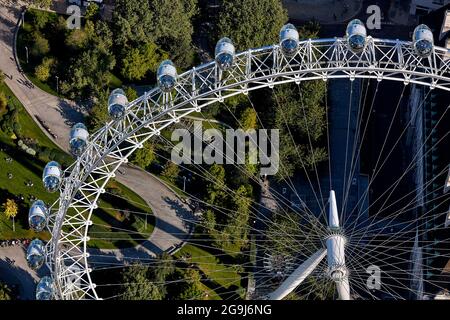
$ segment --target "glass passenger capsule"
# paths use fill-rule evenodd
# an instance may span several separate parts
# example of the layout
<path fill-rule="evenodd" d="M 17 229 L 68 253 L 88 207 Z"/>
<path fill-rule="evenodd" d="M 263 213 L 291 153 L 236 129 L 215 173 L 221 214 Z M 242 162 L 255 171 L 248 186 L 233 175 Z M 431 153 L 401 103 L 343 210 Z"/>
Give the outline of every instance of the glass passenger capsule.
<path fill-rule="evenodd" d="M 41 232 L 46 227 L 48 214 L 48 209 L 45 204 L 42 200 L 37 200 L 31 206 L 29 211 L 28 220 L 30 228 L 36 232 Z"/>
<path fill-rule="evenodd" d="M 26 259 L 29 267 L 34 270 L 39 270 L 37 269 L 41 268 L 45 261 L 45 249 L 44 244 L 41 240 L 37 239 L 33 240 L 33 242 L 32 240 L 27 249 L 26 255 Z"/>
<path fill-rule="evenodd" d="M 79 157 L 84 151 L 86 149 L 88 137 L 89 137 L 89 133 L 85 125 L 81 123 L 77 123 L 72 127 L 70 135 L 70 140 L 69 142 L 71 153 L 75 156 Z"/>
<path fill-rule="evenodd" d="M 288 56 L 295 54 L 297 50 L 299 43 L 299 34 L 295 26 L 291 24 L 286 24 L 281 28 L 279 36 L 280 46 L 283 53 L 284 54 Z"/>
<path fill-rule="evenodd" d="M 176 68 L 174 64 L 169 60 L 164 60 L 160 65 L 157 71 L 157 79 L 159 88 L 164 92 L 168 92 L 172 90 L 175 86 L 177 81 L 177 77 L 178 77 Z"/>
<path fill-rule="evenodd" d="M 347 26 L 346 33 L 347 43 L 350 50 L 355 53 L 358 53 L 363 51 L 365 47 L 367 36 L 367 32 L 363 22 L 358 19 L 353 19 Z"/>
<path fill-rule="evenodd" d="M 53 298 L 54 290 L 53 282 L 52 278 L 48 276 L 45 276 L 41 278 L 41 279 L 38 283 L 36 289 L 36 300 L 50 300 Z"/>
<path fill-rule="evenodd" d="M 217 42 L 215 49 L 215 60 L 217 64 L 221 70 L 226 70 L 230 68 L 233 64 L 235 56 L 235 48 L 232 42 L 229 38 L 225 37 L 224 37 Z"/>
<path fill-rule="evenodd" d="M 119 88 L 118 88 L 114 90 L 113 90 L 110 95 L 108 101 L 108 112 L 111 118 L 115 120 L 119 120 L 123 118 L 125 114 L 126 107 L 128 104 L 128 100 L 123 90 Z"/>
<path fill-rule="evenodd" d="M 434 39 L 433 34 L 431 30 L 427 25 L 421 24 L 415 28 L 413 35 L 413 48 L 416 53 L 422 58 L 428 57 L 432 53 L 434 45 Z"/>
<path fill-rule="evenodd" d="M 57 191 L 59 189 L 61 182 L 62 176 L 62 172 L 61 167 L 57 162 L 53 161 L 51 161 L 45 166 L 43 174 L 43 181 L 44 187 L 47 191 L 52 193 Z"/>

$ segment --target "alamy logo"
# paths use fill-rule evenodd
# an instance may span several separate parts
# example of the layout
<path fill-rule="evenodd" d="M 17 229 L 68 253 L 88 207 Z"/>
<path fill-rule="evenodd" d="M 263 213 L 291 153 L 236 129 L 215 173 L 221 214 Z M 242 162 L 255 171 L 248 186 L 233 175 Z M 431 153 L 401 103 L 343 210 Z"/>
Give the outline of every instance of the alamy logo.
<path fill-rule="evenodd" d="M 81 27 L 81 9 L 79 6 L 75 5 L 70 5 L 69 7 L 68 5 L 66 12 L 69 16 L 67 20 L 67 28 L 71 30 L 76 29 L 80 29 Z"/>
<path fill-rule="evenodd" d="M 381 271 L 380 267 L 374 265 L 370 265 L 366 270 L 366 273 L 370 274 L 367 280 L 367 288 L 371 290 L 380 290 L 381 288 Z"/>
<path fill-rule="evenodd" d="M 370 15 L 368 19 L 366 24 L 368 29 L 373 30 L 373 29 L 377 29 L 377 30 L 381 29 L 381 9 L 379 6 L 375 5 L 369 5 L 371 6 L 367 7 L 366 13 Z"/>
<path fill-rule="evenodd" d="M 256 130 L 252 129 L 245 131 L 241 129 L 226 129 L 224 138 L 222 132 L 216 129 L 208 129 L 203 131 L 202 121 L 194 121 L 193 138 L 191 132 L 186 129 L 176 129 L 172 132 L 171 141 L 179 143 L 172 149 L 171 156 L 172 163 L 181 164 L 237 164 L 241 165 L 245 164 L 260 165 L 260 175 L 274 175 L 278 172 L 279 166 L 279 129 L 273 129 L 272 130 L 262 129 Z"/>

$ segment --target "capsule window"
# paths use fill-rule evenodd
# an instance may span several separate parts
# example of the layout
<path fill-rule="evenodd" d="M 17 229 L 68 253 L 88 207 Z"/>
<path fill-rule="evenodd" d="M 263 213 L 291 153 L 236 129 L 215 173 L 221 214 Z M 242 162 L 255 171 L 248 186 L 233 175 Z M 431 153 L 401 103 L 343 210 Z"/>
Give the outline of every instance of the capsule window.
<path fill-rule="evenodd" d="M 217 64 L 221 70 L 227 70 L 233 65 L 235 56 L 235 48 L 231 40 L 230 39 L 225 37 L 225 38 L 220 39 L 217 43 L 215 49 L 215 60 Z"/>
<path fill-rule="evenodd" d="M 160 65 L 157 72 L 157 78 L 158 84 L 160 88 L 163 92 L 168 92 L 172 90 L 175 86 L 177 81 L 177 73 L 175 65 L 169 60 L 164 60 Z"/>
<path fill-rule="evenodd" d="M 299 43 L 299 34 L 297 30 L 294 25 L 290 24 L 286 24 L 288 25 L 283 26 L 280 32 L 279 39 L 280 37 L 280 45 L 282 52 L 286 55 L 294 55 L 297 50 Z"/>
<path fill-rule="evenodd" d="M 348 46 L 351 51 L 355 53 L 359 53 L 363 51 L 366 45 L 367 33 L 366 29 L 363 23 L 360 20 L 356 19 L 350 22 L 347 27 L 346 32 L 346 37 Z"/>

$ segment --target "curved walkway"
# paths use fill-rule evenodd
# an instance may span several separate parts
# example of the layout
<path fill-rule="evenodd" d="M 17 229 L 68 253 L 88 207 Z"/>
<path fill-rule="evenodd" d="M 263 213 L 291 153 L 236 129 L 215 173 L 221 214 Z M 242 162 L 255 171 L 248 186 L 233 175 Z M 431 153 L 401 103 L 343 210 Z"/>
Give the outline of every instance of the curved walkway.
<path fill-rule="evenodd" d="M 13 47 L 17 21 L 20 17 L 20 6 L 8 6 L 4 0 L 0 0 L 0 68 L 6 75 L 6 83 L 11 89 L 46 135 L 62 149 L 67 151 L 70 129 L 73 124 L 83 120 L 83 114 L 78 109 L 74 102 L 53 96 L 32 85 L 25 75 L 19 71 L 15 62 Z M 150 238 L 140 246 L 135 248 L 100 251 L 106 254 L 111 254 L 117 258 L 130 256 L 135 257 L 146 257 L 153 256 L 169 249 L 180 246 L 190 234 L 189 229 L 185 222 L 191 214 L 189 206 L 182 202 L 177 195 L 158 179 L 144 171 L 127 165 L 122 169 L 126 172 L 125 176 L 118 174 L 116 180 L 131 189 L 144 199 L 152 209 L 156 220 L 155 228 Z M 42 125 L 41 120 L 45 120 L 45 125 L 53 132 L 53 137 Z"/>

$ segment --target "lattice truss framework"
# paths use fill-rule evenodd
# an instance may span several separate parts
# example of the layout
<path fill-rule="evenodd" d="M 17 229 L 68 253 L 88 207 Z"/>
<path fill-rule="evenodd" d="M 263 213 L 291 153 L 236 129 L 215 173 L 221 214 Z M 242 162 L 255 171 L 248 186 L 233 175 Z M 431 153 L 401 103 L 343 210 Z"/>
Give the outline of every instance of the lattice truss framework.
<path fill-rule="evenodd" d="M 85 152 L 64 173 L 64 177 L 60 190 L 60 199 L 52 205 L 48 227 L 53 236 L 47 244 L 47 263 L 52 273 L 57 299 L 99 299 L 90 276 L 91 269 L 88 264 L 88 231 L 91 221 L 92 212 L 97 208 L 97 201 L 111 178 L 115 177 L 115 172 L 137 148 L 141 148 L 145 142 L 185 116 L 193 112 L 199 112 L 203 107 L 238 94 L 246 94 L 250 91 L 285 83 L 324 79 L 348 78 L 352 80 L 359 78 L 400 81 L 406 84 L 412 83 L 450 91 L 450 53 L 447 49 L 435 47 L 431 56 L 427 58 L 419 58 L 413 51 L 411 42 L 375 39 L 368 36 L 366 47 L 363 52 L 357 54 L 350 51 L 344 38 L 307 40 L 300 42 L 297 53 L 291 57 L 284 56 L 278 45 L 249 50 L 236 55 L 234 67 L 224 72 L 219 69 L 214 61 L 192 69 L 180 75 L 176 86 L 171 93 L 163 94 L 158 87 L 145 94 L 128 105 L 125 117 L 119 121 L 111 121 L 93 135 Z"/>

